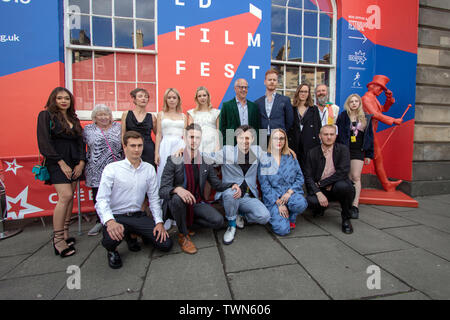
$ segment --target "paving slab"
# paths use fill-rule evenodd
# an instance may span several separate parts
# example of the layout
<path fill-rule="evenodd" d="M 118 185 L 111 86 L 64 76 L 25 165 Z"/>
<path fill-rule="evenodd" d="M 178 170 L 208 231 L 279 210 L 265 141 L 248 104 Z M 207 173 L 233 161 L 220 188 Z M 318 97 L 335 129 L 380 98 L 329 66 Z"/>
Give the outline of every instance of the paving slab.
<path fill-rule="evenodd" d="M 433 299 L 450 299 L 450 263 L 435 255 L 419 248 L 404 250 L 395 252 L 383 253 L 367 256 L 378 265 L 382 267 L 414 288 L 424 293 Z"/>
<path fill-rule="evenodd" d="M 341 218 L 333 217 L 327 217 L 323 218 L 320 218 L 313 220 L 314 223 L 331 233 L 335 237 L 342 241 L 355 250 L 364 255 L 372 253 L 390 251 L 411 248 L 413 246 L 388 234 L 361 221 L 357 220 L 352 220 L 352 223 L 354 231 L 352 234 L 344 234 L 341 229 L 341 225 L 342 221 Z"/>
<path fill-rule="evenodd" d="M 195 230 L 195 235 L 190 238 L 198 249 L 216 246 L 216 242 L 213 229 L 210 229 L 203 228 Z M 181 253 L 182 251 L 178 242 L 178 229 L 173 233 L 171 229 L 170 236 L 173 242 L 173 248 L 168 252 L 163 252 L 159 250 L 154 250 L 153 257 L 160 257 L 164 255 Z"/>
<path fill-rule="evenodd" d="M 418 247 L 422 248 L 431 252 L 447 260 L 450 260 L 450 234 L 439 231 L 434 229 L 427 226 L 413 226 L 407 227 L 389 229 L 385 231 Z"/>
<path fill-rule="evenodd" d="M 363 257 L 338 240 L 332 237 L 316 237 L 310 238 L 283 239 L 282 242 L 308 272 L 333 299 L 354 299 L 400 292 L 408 292 L 410 288 L 386 272 L 381 269 L 381 290 L 370 290 L 367 286 L 367 280 L 372 275 L 367 273 L 368 267 L 373 265 L 373 262 Z"/>
<path fill-rule="evenodd" d="M 160 299 L 162 300 L 179 299 L 194 300 L 206 300 L 215 299 L 220 300 L 232 298 L 229 290 L 217 247 L 201 249 L 193 255 L 183 253 L 167 255 L 152 260 L 142 291 L 142 300 L 148 300 Z"/>
<path fill-rule="evenodd" d="M 60 272 L 56 273 L 52 273 L 43 275 L 27 277 L 16 279 L 0 280 L 0 300 L 52 300 L 66 283 L 67 277 L 68 275 L 64 272 Z"/>
<path fill-rule="evenodd" d="M 367 205 L 375 208 L 376 208 L 389 213 L 393 213 L 406 211 L 410 211 L 412 209 L 409 207 L 400 207 L 390 206 L 372 205 Z"/>
<path fill-rule="evenodd" d="M 269 267 L 277 266 L 295 263 L 295 261 L 289 253 L 284 250 L 280 244 L 275 241 L 272 235 L 264 226 L 256 225 L 247 226 L 242 230 L 237 229 L 235 238 L 232 244 L 228 245 L 224 245 L 222 241 L 225 230 L 218 231 L 218 238 L 220 242 L 220 247 L 223 252 L 224 258 L 223 262 L 227 273 Z"/>
<path fill-rule="evenodd" d="M 328 235 L 330 234 L 326 231 L 320 228 L 306 219 L 304 216 L 298 216 L 296 222 L 296 228 L 289 233 L 288 235 L 284 236 L 280 236 L 273 234 L 278 238 L 280 239 L 285 238 L 302 237 L 321 236 Z M 268 226 L 269 228 L 270 230 L 270 226 Z"/>
<path fill-rule="evenodd" d="M 125 293 L 127 294 L 118 295 L 97 299 L 98 300 L 115 300 L 119 301 L 124 300 L 139 300 L 140 293 Z"/>
<path fill-rule="evenodd" d="M 418 200 L 419 202 L 419 208 L 427 212 L 434 214 L 443 216 L 448 217 L 450 218 L 450 204 L 446 201 L 424 198 Z"/>
<path fill-rule="evenodd" d="M 417 225 L 418 223 L 386 212 L 374 207 L 365 205 L 361 205 L 359 208 L 359 220 L 364 222 L 378 229 L 382 229 L 387 228 L 404 226 Z"/>
<path fill-rule="evenodd" d="M 111 269 L 108 264 L 106 250 L 101 246 L 97 247 L 86 262 L 81 268 L 81 290 L 69 290 L 66 286 L 55 299 L 62 300 L 70 300 L 74 299 L 79 300 L 104 298 L 102 297 L 124 294 L 130 291 L 133 293 L 139 293 L 151 259 L 150 258 L 151 253 L 149 249 L 144 249 L 138 252 L 130 252 L 125 243 L 123 243 L 117 248 L 122 259 L 123 265 L 121 269 Z M 67 277 L 71 276 L 68 273 Z"/>
<path fill-rule="evenodd" d="M 20 256 L 16 256 L 0 258 L 0 278 L 9 272 L 16 267 L 22 262 L 30 256 L 28 255 L 18 255 Z"/>
<path fill-rule="evenodd" d="M 442 195 L 438 195 L 425 197 L 420 197 L 415 200 L 417 200 L 419 201 L 419 205 L 423 200 L 430 200 L 434 203 L 436 201 L 448 204 L 450 205 L 450 194 L 446 194 Z"/>
<path fill-rule="evenodd" d="M 100 245 L 100 238 L 83 236 L 79 237 L 76 237 L 77 242 L 75 246 L 77 252 L 72 256 L 64 258 L 54 254 L 53 244 L 49 241 L 46 245 L 36 252 L 10 272 L 3 276 L 3 278 L 12 278 L 49 273 L 54 272 L 63 271 L 65 272 L 70 265 L 75 265 L 80 266 L 96 247 Z"/>
<path fill-rule="evenodd" d="M 52 233 L 52 228 L 48 226 L 44 228 L 41 224 L 29 224 L 24 227 L 22 232 L 10 238 L 5 239 L 0 241 L 0 257 L 14 256 L 15 255 L 30 254 L 36 252 L 48 242 L 50 241 Z"/>
<path fill-rule="evenodd" d="M 421 209 L 417 209 L 413 211 L 408 211 L 397 213 L 395 214 L 397 215 L 414 222 L 429 226 L 444 232 L 450 233 L 450 214 L 448 217 L 443 215 L 434 214 L 434 213 L 427 212 Z"/>
<path fill-rule="evenodd" d="M 328 300 L 329 298 L 312 279 L 305 271 L 304 269 L 297 264 L 290 265 L 243 272 L 228 274 L 228 277 L 235 299 L 240 300 Z"/>
<path fill-rule="evenodd" d="M 403 293 L 389 296 L 376 298 L 372 300 L 431 300 L 427 296 L 422 293 L 418 291 L 412 291 L 414 292 Z"/>

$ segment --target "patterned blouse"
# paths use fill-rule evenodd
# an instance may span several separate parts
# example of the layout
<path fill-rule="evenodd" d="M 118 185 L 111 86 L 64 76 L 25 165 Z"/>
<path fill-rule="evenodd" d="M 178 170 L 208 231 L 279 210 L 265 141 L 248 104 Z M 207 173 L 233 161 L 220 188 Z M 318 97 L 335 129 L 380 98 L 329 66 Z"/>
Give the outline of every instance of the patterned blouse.
<path fill-rule="evenodd" d="M 107 164 L 123 159 L 123 154 L 121 140 L 121 126 L 118 122 L 113 122 L 111 127 L 102 133 L 102 130 L 94 124 L 86 125 L 83 131 L 83 137 L 87 147 L 87 159 L 85 168 L 86 182 L 86 186 L 95 188 L 99 187 L 101 177 L 103 170 Z M 106 143 L 105 136 L 108 141 Z"/>

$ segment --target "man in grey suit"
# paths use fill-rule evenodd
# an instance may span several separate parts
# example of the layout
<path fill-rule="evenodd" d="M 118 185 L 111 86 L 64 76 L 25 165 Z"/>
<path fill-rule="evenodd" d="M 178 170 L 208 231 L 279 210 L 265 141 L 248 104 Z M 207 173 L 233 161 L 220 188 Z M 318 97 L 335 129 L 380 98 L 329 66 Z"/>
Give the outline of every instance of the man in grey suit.
<path fill-rule="evenodd" d="M 213 166 L 206 163 L 198 151 L 201 141 L 202 132 L 199 124 L 190 124 L 185 131 L 186 147 L 183 152 L 183 156 L 169 156 L 162 175 L 159 194 L 161 199 L 163 199 L 163 219 L 172 218 L 176 221 L 179 230 L 178 241 L 182 250 L 187 253 L 194 254 L 197 250 L 190 237 L 193 233 L 189 229 L 194 223 L 201 226 L 216 229 L 223 227 L 224 221 L 222 215 L 214 208 L 209 204 L 204 201 L 203 197 L 206 180 L 210 183 L 212 187 L 218 191 L 226 191 L 234 197 L 240 197 L 241 192 L 239 186 L 232 181 L 226 183 L 222 183 L 216 174 Z"/>
<path fill-rule="evenodd" d="M 266 87 L 266 94 L 255 101 L 258 106 L 261 120 L 260 125 L 260 130 L 267 130 L 267 143 L 272 130 L 279 128 L 283 129 L 286 133 L 292 127 L 294 120 L 293 108 L 289 97 L 278 94 L 276 91 L 278 83 L 278 71 L 271 69 L 266 72 L 264 83 Z"/>
<path fill-rule="evenodd" d="M 236 228 L 240 229 L 244 228 L 244 216 L 249 223 L 266 224 L 270 218 L 270 213 L 263 203 L 258 199 L 257 176 L 260 160 L 265 154 L 260 147 L 252 144 L 256 138 L 253 136 L 254 130 L 251 126 L 245 125 L 236 128 L 237 146 L 226 146 L 221 150 L 212 154 L 212 160 L 217 163 L 222 165 L 222 175 L 223 183 L 237 183 L 241 191 L 241 197 L 235 197 L 235 192 L 229 189 L 219 195 L 222 198 L 223 204 L 228 222 L 228 226 L 223 239 L 224 244 L 231 244 L 235 238 Z"/>

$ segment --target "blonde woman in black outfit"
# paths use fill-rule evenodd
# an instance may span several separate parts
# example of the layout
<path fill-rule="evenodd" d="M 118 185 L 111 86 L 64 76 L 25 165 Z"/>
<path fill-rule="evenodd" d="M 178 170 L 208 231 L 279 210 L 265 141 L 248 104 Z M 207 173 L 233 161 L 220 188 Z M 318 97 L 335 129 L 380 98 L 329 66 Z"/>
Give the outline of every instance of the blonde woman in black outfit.
<path fill-rule="evenodd" d="M 293 103 L 294 123 L 288 133 L 289 146 L 296 154 L 301 168 L 303 171 L 307 153 L 313 147 L 320 145 L 319 133 L 321 126 L 321 122 L 318 108 L 314 105 L 311 94 L 309 84 L 301 84 L 297 89 L 294 96 Z"/>
<path fill-rule="evenodd" d="M 63 258 L 75 254 L 75 249 L 72 245 L 76 242 L 74 238 L 69 238 L 69 225 L 73 207 L 73 200 L 76 184 L 82 175 L 84 169 L 86 152 L 82 136 L 82 128 L 80 122 L 75 113 L 74 102 L 74 97 L 70 91 L 61 87 L 57 87 L 51 92 L 44 110 L 39 113 L 37 127 L 37 135 L 39 150 L 41 154 L 45 157 L 45 164 L 48 169 L 51 178 L 45 184 L 53 184 L 58 196 L 58 200 L 54 210 L 53 219 L 53 245 L 55 253 Z"/>

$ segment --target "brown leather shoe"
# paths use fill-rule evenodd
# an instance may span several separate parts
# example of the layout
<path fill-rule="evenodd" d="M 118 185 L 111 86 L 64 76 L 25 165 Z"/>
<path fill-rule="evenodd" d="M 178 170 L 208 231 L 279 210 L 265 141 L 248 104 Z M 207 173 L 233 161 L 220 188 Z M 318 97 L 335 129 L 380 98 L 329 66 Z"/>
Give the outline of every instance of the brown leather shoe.
<path fill-rule="evenodd" d="M 194 236 L 196 234 L 195 231 L 191 230 L 188 230 L 188 233 L 190 237 Z"/>
<path fill-rule="evenodd" d="M 195 254 L 197 251 L 197 249 L 194 244 L 191 240 L 189 236 L 190 235 L 179 234 L 178 237 L 178 242 L 181 248 L 181 250 L 189 254 Z"/>

